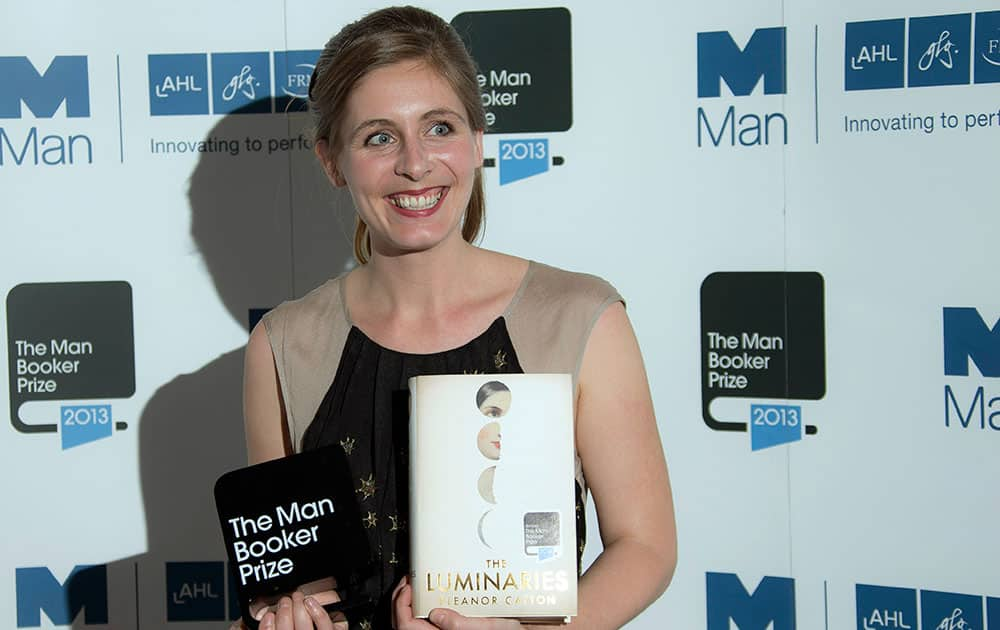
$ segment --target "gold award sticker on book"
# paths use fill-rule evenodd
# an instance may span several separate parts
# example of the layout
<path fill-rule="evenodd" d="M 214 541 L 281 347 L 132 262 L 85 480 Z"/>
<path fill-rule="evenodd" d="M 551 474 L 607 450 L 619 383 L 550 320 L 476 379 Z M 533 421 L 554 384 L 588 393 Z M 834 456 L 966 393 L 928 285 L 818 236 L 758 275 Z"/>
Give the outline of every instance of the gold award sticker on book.
<path fill-rule="evenodd" d="M 448 607 L 469 616 L 502 617 L 558 622 L 576 613 L 576 558 L 575 523 L 575 475 L 571 376 L 506 374 L 415 377 L 410 382 L 411 549 L 415 615 L 423 618 L 435 607 Z"/>

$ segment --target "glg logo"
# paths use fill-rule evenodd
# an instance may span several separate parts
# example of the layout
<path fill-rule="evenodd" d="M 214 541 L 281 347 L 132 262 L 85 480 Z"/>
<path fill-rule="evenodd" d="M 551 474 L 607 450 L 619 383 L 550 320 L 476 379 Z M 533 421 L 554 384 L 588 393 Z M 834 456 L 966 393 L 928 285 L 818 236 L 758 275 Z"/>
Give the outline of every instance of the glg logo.
<path fill-rule="evenodd" d="M 316 50 L 299 51 L 257 52 L 221 53 L 149 54 L 148 64 L 150 112 L 151 116 L 245 113 L 266 113 L 305 110 L 308 84 L 320 51 Z M 271 80 L 272 56 L 276 80 Z M 211 85 L 208 79 L 211 67 Z"/>
<path fill-rule="evenodd" d="M 724 81 L 733 97 L 750 96 L 762 81 L 764 95 L 781 95 L 787 92 L 786 71 L 787 59 L 785 26 L 755 29 L 744 47 L 739 46 L 728 31 L 698 32 L 697 37 L 697 98 L 718 98 L 722 95 L 721 86 Z M 787 119 L 781 112 L 737 114 L 735 106 L 730 104 L 713 124 L 711 115 L 704 106 L 698 107 L 697 146 L 703 146 L 703 135 L 707 135 L 713 146 L 754 146 L 767 145 L 780 136 L 783 145 L 788 143 Z"/>
<path fill-rule="evenodd" d="M 707 630 L 796 630 L 795 583 L 791 578 L 764 576 L 751 595 L 736 574 L 708 572 L 706 579 Z"/>
<path fill-rule="evenodd" d="M 88 566 L 82 565 L 74 568 L 62 584 L 47 567 L 36 567 L 16 568 L 15 574 L 17 628 L 36 628 L 41 626 L 41 611 L 45 613 L 54 625 L 67 625 L 73 623 L 82 611 L 85 625 L 108 624 L 108 593 L 107 570 L 105 565 Z"/>
<path fill-rule="evenodd" d="M 969 13 L 846 23 L 845 28 L 845 91 L 912 87 L 958 85 L 992 83 L 1000 82 L 1000 11 L 975 13 L 975 37 L 972 36 L 973 15 Z"/>
<path fill-rule="evenodd" d="M 90 106 L 88 60 L 86 56 L 55 56 L 42 73 L 26 56 L 9 56 L 0 58 L 0 119 L 17 119 L 23 116 L 22 103 L 35 118 L 52 118 L 65 102 L 65 116 L 69 118 L 84 118 L 90 116 Z"/>

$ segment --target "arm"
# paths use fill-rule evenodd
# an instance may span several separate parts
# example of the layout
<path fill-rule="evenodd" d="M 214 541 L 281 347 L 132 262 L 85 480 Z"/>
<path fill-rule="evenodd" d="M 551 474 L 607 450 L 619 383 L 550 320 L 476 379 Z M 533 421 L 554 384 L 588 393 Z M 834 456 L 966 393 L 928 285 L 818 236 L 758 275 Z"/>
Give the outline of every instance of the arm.
<path fill-rule="evenodd" d="M 572 625 L 587 628 L 619 628 L 645 608 L 665 590 L 672 577 L 677 555 L 673 504 L 666 465 L 654 415 L 645 371 L 636 339 L 622 304 L 616 302 L 602 314 L 590 336 L 580 371 L 577 416 L 577 446 L 596 507 L 604 550 L 581 578 L 579 596 L 579 614 Z"/>
<path fill-rule="evenodd" d="M 253 464 L 283 457 L 293 451 L 288 432 L 284 407 L 274 359 L 263 321 L 253 329 L 246 349 L 244 379 L 244 419 L 249 463 Z"/>

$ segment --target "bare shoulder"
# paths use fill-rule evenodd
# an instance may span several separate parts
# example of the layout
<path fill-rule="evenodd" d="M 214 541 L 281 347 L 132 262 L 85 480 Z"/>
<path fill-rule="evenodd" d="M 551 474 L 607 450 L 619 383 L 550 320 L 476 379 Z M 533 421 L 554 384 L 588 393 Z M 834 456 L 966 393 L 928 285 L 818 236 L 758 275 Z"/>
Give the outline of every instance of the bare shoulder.
<path fill-rule="evenodd" d="M 273 354 L 265 323 L 261 321 L 251 332 L 246 351 L 244 373 L 244 416 L 249 462 L 254 463 L 279 458 L 292 452 L 285 419 L 285 413 Z"/>

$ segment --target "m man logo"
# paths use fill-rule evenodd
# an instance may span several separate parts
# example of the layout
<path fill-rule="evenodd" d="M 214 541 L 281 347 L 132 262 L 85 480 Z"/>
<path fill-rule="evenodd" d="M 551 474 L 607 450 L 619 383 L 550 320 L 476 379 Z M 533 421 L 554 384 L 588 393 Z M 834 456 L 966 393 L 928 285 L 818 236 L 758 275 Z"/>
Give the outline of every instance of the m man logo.
<path fill-rule="evenodd" d="M 707 630 L 796 630 L 795 589 L 794 580 L 789 578 L 765 576 L 751 595 L 736 574 L 707 572 L 706 580 Z"/>
<path fill-rule="evenodd" d="M 55 56 L 44 72 L 40 72 L 27 57 L 21 56 L 0 57 L 0 119 L 19 119 L 23 116 L 22 103 L 35 118 L 52 118 L 64 103 L 66 118 L 85 118 L 90 116 L 90 105 L 88 60 L 87 56 Z"/>
<path fill-rule="evenodd" d="M 986 388 L 990 383 L 975 383 L 975 375 L 970 375 L 970 364 L 974 364 L 981 378 L 1000 378 L 1000 318 L 990 327 L 975 307 L 944 307 L 943 312 L 943 368 L 945 377 L 967 377 L 952 379 L 944 385 L 944 427 L 960 426 L 964 429 L 972 428 L 1000 430 L 1000 396 L 990 394 Z"/>
<path fill-rule="evenodd" d="M 85 625 L 108 624 L 108 593 L 107 570 L 105 565 L 75 567 L 62 584 L 47 567 L 16 568 L 15 574 L 17 628 L 41 628 L 41 615 L 43 611 L 53 625 L 68 625 L 74 622 L 83 610 Z"/>
<path fill-rule="evenodd" d="M 1000 82 L 1000 11 L 975 13 L 975 37 L 972 36 L 973 15 L 969 13 L 846 23 L 845 29 L 845 91 L 912 87 L 970 84 L 970 78 L 977 84 Z"/>
<path fill-rule="evenodd" d="M 751 94 L 763 76 L 763 94 L 786 94 L 786 27 L 772 27 L 756 29 L 742 50 L 727 31 L 700 32 L 697 36 L 697 74 L 699 98 L 719 97 L 721 93 L 721 82 L 725 81 L 733 96 L 746 96 Z"/>
<path fill-rule="evenodd" d="M 297 51 L 217 53 L 149 54 L 148 63 L 150 112 L 151 116 L 263 113 L 305 111 L 310 77 L 321 51 L 317 50 Z M 272 82 L 272 56 L 275 75 Z M 209 79 L 209 67 L 211 67 L 211 83 Z"/>
<path fill-rule="evenodd" d="M 944 365 L 944 374 L 948 376 L 969 376 L 969 363 L 974 363 L 983 377 L 1000 377 L 1000 318 L 990 328 L 975 307 L 944 307 L 943 312 Z"/>
<path fill-rule="evenodd" d="M 728 31 L 698 32 L 697 37 L 697 94 L 699 99 L 722 97 L 721 85 L 724 81 L 733 97 L 749 97 L 763 81 L 763 95 L 781 95 L 787 92 L 786 73 L 787 59 L 785 26 L 756 29 L 742 49 Z M 780 138 L 782 146 L 788 143 L 788 120 L 781 111 L 738 113 L 734 104 L 720 107 L 710 101 L 697 108 L 697 146 L 702 148 L 705 135 L 713 146 L 746 147 L 769 145 Z"/>

